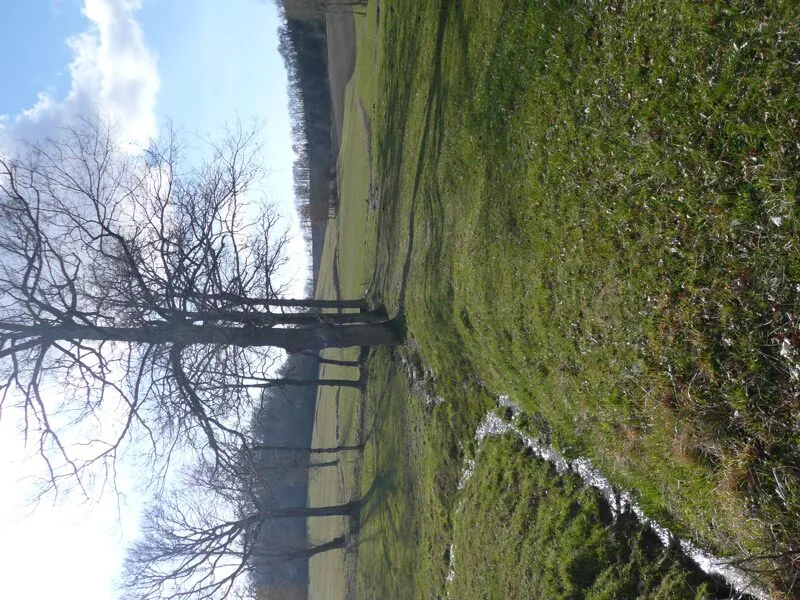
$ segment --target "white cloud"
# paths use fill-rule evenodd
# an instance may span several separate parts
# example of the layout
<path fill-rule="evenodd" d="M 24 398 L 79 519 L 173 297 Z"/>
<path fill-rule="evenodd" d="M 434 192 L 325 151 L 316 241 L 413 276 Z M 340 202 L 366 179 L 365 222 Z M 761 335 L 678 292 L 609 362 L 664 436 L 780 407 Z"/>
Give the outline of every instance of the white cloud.
<path fill-rule="evenodd" d="M 160 84 L 156 56 L 148 47 L 134 14 L 142 5 L 139 0 L 85 0 L 82 12 L 91 23 L 88 30 L 65 41 L 74 54 L 70 66 L 71 86 L 66 98 L 59 100 L 40 92 L 37 104 L 0 126 L 9 139 L 34 139 L 49 134 L 59 127 L 69 123 L 79 115 L 100 115 L 114 123 L 121 142 L 142 145 L 156 134 L 156 99 Z"/>

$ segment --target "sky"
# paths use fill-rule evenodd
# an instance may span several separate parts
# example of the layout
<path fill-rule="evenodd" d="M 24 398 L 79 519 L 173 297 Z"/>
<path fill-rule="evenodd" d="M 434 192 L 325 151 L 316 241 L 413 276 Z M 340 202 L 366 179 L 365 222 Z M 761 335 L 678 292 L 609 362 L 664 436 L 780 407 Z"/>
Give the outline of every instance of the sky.
<path fill-rule="evenodd" d="M 254 0 L 0 0 L 0 107 L 0 149 L 11 150 L 23 140 L 44 136 L 81 115 L 102 113 L 120 124 L 120 137 L 134 149 L 147 141 L 168 118 L 186 136 L 214 137 L 228 122 L 262 120 L 265 128 L 266 191 L 292 225 L 296 241 L 289 254 L 303 258 L 304 250 L 293 207 L 291 170 L 293 157 L 287 106 L 286 73 L 277 50 L 279 19 L 273 3 Z M 107 600 L 116 598 L 114 583 L 127 544 L 136 533 L 141 498 L 136 464 L 124 465 L 118 478 L 123 497 L 108 493 L 86 504 L 69 497 L 43 503 L 32 511 L 30 477 L 37 473 L 17 432 L 13 414 L 0 416 L 0 598 L 31 600 Z M 298 295 L 303 295 L 305 257 L 292 266 Z"/>

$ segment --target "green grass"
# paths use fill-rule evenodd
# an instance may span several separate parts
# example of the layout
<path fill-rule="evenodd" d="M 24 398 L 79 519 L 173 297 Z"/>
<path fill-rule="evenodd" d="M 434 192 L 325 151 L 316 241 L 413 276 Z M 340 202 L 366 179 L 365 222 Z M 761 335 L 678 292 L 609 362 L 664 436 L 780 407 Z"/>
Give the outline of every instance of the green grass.
<path fill-rule="evenodd" d="M 455 486 L 464 457 L 476 454 L 471 434 L 491 401 L 487 391 L 510 393 L 523 407 L 528 428 L 569 456 L 586 455 L 615 483 L 634 494 L 649 515 L 719 554 L 766 557 L 748 562 L 778 598 L 796 595 L 797 564 L 791 561 L 800 544 L 800 384 L 793 372 L 798 360 L 800 101 L 800 6 L 795 2 L 568 2 L 420 0 L 369 5 L 366 18 L 356 18 L 359 41 L 355 77 L 348 89 L 340 168 L 343 194 L 340 214 L 329 230 L 319 290 L 333 298 L 335 271 L 343 297 L 358 297 L 369 279 L 371 298 L 405 315 L 417 347 L 372 352 L 364 419 L 366 440 L 359 485 L 365 504 L 360 516 L 355 584 L 358 597 L 438 597 L 445 593 L 446 549 L 455 538 L 456 573 L 450 597 L 631 597 L 633 588 L 649 597 L 703 597 L 702 582 L 669 551 L 659 550 L 633 522 L 610 523 L 597 495 L 531 459 L 510 439 L 486 441 L 470 483 L 460 494 Z M 436 373 L 435 391 L 447 400 L 431 410 L 410 392 L 397 357 L 419 358 Z M 356 409 L 320 419 L 320 431 L 335 421 L 351 435 L 362 416 Z M 323 592 L 334 568 L 311 575 Z M 342 474 L 349 487 L 355 470 Z"/>
<path fill-rule="evenodd" d="M 359 570 L 356 585 L 356 596 L 366 598 L 414 597 L 416 505 L 413 487 L 415 481 L 408 439 L 406 411 L 409 394 L 407 383 L 393 366 L 388 352 L 382 350 L 371 357 L 366 418 L 365 422 L 367 446 L 362 459 L 361 487 L 364 504 L 360 516 L 358 543 Z"/>
<path fill-rule="evenodd" d="M 471 441 L 475 428 L 493 402 L 485 395 L 465 388 L 464 403 L 457 412 L 449 402 L 428 407 L 424 398 L 412 392 L 400 364 L 399 352 L 413 361 L 407 350 L 376 349 L 370 357 L 365 420 L 366 449 L 362 458 L 361 481 L 362 510 L 359 516 L 355 598 L 476 598 L 609 598 L 717 598 L 719 592 L 673 548 L 663 548 L 653 533 L 639 525 L 630 513 L 613 520 L 608 506 L 596 491 L 584 487 L 577 475 L 560 476 L 511 437 L 485 440 L 478 449 Z M 466 456 L 475 458 L 476 467 L 462 492 L 457 489 Z M 455 579 L 447 584 L 451 547 L 455 555 Z"/>
<path fill-rule="evenodd" d="M 381 8 L 379 69 L 372 128 L 373 159 L 382 202 L 374 221 L 376 252 L 372 294 L 407 316 L 410 330 L 457 412 L 463 403 L 454 393 L 464 381 L 512 394 L 555 445 L 569 455 L 587 455 L 616 483 L 635 492 L 646 512 L 723 555 L 780 555 L 800 545 L 800 396 L 794 370 L 799 345 L 796 320 L 800 274 L 798 222 L 800 6 L 794 2 L 616 2 L 608 5 L 567 2 L 438 2 L 431 0 Z M 748 565 L 766 570 L 765 579 L 777 589 L 788 589 L 799 572 L 787 556 Z"/>
<path fill-rule="evenodd" d="M 340 178 L 341 211 L 348 215 L 346 219 L 331 220 L 328 224 L 316 291 L 316 297 L 327 299 L 362 297 L 372 255 L 366 241 L 367 231 L 365 227 L 369 178 L 367 139 L 358 110 L 358 95 L 352 82 L 346 89 L 345 107 L 346 117 L 344 123 L 339 171 L 348 175 Z M 322 387 L 318 391 L 313 444 L 320 447 L 358 444 L 361 422 L 361 392 L 348 388 Z M 312 473 L 309 488 L 310 505 L 336 504 L 359 498 L 358 475 L 359 452 L 345 451 L 337 454 L 339 462 L 335 468 L 325 468 Z M 314 557 L 310 563 L 310 597 L 331 600 L 346 598 L 352 583 L 347 574 L 352 570 L 353 553 L 337 550 Z M 349 524 L 343 518 L 309 519 L 309 538 L 314 541 L 326 541 L 349 531 Z M 358 368 L 324 364 L 320 369 L 322 377 L 354 379 L 359 377 Z M 325 358 L 350 361 L 359 359 L 359 348 L 345 349 L 327 349 L 322 354 Z"/>
<path fill-rule="evenodd" d="M 550 600 L 581 598 L 594 600 L 628 598 L 655 599 L 702 599 L 714 597 L 696 569 L 687 564 L 675 548 L 663 548 L 653 533 L 637 524 L 636 519 L 627 514 L 613 519 L 606 503 L 595 490 L 587 489 L 576 475 L 560 476 L 548 465 L 533 457 L 516 437 L 506 437 L 485 440 L 477 457 L 475 470 L 464 488 L 455 518 L 454 539 L 454 579 L 447 589 L 452 598 L 546 598 Z"/>
<path fill-rule="evenodd" d="M 399 351 L 413 360 L 407 349 L 396 350 L 378 349 L 370 356 L 365 419 L 365 448 L 361 470 L 361 490 L 364 503 L 359 520 L 356 598 L 435 598 L 441 593 L 449 565 L 445 551 L 451 540 L 458 481 L 465 453 L 475 449 L 460 443 L 469 440 L 491 402 L 488 397 L 480 395 L 470 396 L 469 410 L 453 413 L 450 405 L 444 403 L 429 409 L 424 398 L 412 392 L 399 360 Z"/>

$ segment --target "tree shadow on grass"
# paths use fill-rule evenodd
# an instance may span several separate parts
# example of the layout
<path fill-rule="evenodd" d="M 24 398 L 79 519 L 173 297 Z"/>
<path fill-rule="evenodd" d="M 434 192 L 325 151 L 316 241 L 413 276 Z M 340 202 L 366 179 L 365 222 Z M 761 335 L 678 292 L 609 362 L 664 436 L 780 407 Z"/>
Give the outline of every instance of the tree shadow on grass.
<path fill-rule="evenodd" d="M 395 88 L 396 94 L 391 94 L 387 114 L 387 122 L 382 130 L 385 138 L 380 146 L 382 162 L 385 168 L 381 192 L 383 199 L 378 217 L 379 245 L 378 256 L 390 257 L 397 250 L 404 248 L 404 260 L 399 280 L 398 309 L 401 314 L 404 308 L 407 283 L 413 258 L 417 205 L 420 195 L 420 188 L 426 169 L 431 166 L 440 153 L 443 139 L 444 109 L 446 102 L 447 90 L 443 82 L 443 51 L 449 16 L 452 12 L 448 3 L 442 2 L 440 6 L 434 50 L 432 56 L 433 70 L 426 98 L 420 145 L 415 166 L 411 205 L 407 228 L 396 227 L 401 189 L 403 145 L 405 137 L 412 80 L 409 75 L 414 73 L 416 60 L 404 67 L 405 79 Z M 380 285 L 386 292 L 386 286 L 391 284 L 391 261 L 376 260 L 372 277 L 373 285 Z M 398 238 L 407 231 L 406 239 Z"/>

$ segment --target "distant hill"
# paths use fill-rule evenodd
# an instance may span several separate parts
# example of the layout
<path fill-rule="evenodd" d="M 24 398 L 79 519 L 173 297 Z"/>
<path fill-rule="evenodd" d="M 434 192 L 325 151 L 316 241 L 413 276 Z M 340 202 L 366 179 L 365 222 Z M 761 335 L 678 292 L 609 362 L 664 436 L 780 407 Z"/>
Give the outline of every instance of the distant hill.
<path fill-rule="evenodd" d="M 254 416 L 251 429 L 257 444 L 303 448 L 310 448 L 316 401 L 316 387 L 289 386 L 265 390 L 262 410 Z M 261 501 L 266 509 L 306 506 L 307 502 L 309 471 L 309 453 L 301 450 L 261 450 L 258 455 L 259 469 L 268 485 L 264 489 Z M 307 594 L 308 574 L 308 560 L 304 558 L 275 563 L 259 564 L 256 557 L 253 565 L 254 582 L 259 589 L 269 592 L 268 598 L 305 599 Z M 262 524 L 257 547 L 269 557 L 283 550 L 298 550 L 308 547 L 306 520 L 302 518 L 276 519 Z M 296 354 L 290 357 L 279 371 L 279 375 L 299 379 L 316 377 L 319 369 L 317 360 L 313 357 Z"/>

